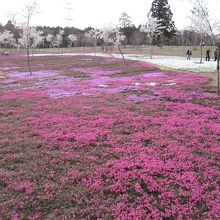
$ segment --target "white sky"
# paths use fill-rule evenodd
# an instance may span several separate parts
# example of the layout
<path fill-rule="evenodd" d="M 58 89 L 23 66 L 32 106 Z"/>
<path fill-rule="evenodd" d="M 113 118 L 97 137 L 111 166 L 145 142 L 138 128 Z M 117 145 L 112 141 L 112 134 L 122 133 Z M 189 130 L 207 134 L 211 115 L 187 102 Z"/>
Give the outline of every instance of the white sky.
<path fill-rule="evenodd" d="M 145 23 L 147 19 L 147 14 L 149 11 L 153 0 L 80 0 L 36 0 L 38 3 L 38 10 L 41 12 L 33 17 L 33 25 L 60 26 L 72 26 L 83 29 L 89 26 L 100 28 L 104 25 L 110 23 L 117 24 L 120 16 L 124 11 L 130 16 L 134 24 L 137 25 Z M 187 18 L 190 14 L 191 7 L 190 0 L 168 0 L 174 15 L 173 18 L 178 29 L 180 29 L 188 25 L 189 21 Z M 19 18 L 23 8 L 27 0 L 0 0 L 0 23 L 5 24 L 8 19 L 7 14 L 10 13 L 18 13 L 17 19 Z M 208 0 L 210 13 L 214 19 L 220 19 L 220 0 Z M 67 7 L 67 2 L 69 2 L 72 9 L 74 10 L 68 10 L 64 8 Z M 65 18 L 69 18 L 74 19 L 71 21 L 65 20 Z"/>

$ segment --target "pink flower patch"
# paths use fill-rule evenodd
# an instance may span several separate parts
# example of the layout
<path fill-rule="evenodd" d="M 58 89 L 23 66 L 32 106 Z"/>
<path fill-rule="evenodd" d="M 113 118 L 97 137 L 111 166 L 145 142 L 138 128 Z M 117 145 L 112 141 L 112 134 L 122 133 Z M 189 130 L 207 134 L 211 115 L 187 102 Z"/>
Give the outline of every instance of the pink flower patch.
<path fill-rule="evenodd" d="M 17 188 L 19 191 L 23 191 L 26 195 L 31 195 L 35 190 L 35 186 L 32 182 L 26 181 L 22 181 L 24 182 L 20 182 Z"/>

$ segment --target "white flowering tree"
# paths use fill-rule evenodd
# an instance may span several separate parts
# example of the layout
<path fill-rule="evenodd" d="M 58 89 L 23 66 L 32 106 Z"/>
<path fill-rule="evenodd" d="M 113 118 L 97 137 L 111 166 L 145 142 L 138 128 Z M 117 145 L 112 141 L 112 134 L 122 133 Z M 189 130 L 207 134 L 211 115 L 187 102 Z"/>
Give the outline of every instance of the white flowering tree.
<path fill-rule="evenodd" d="M 43 32 L 42 31 L 38 31 L 35 27 L 26 26 L 22 26 L 21 29 L 21 36 L 18 40 L 18 46 L 21 47 L 26 48 L 28 60 L 28 64 L 30 75 L 32 75 L 32 72 L 30 62 L 30 50 L 31 48 L 35 48 L 41 43 L 42 43 L 45 37 L 42 36 Z"/>
<path fill-rule="evenodd" d="M 93 29 L 89 30 L 89 31 L 85 33 L 85 35 L 89 40 L 95 47 L 95 54 L 96 54 L 98 42 L 101 38 L 101 31 L 98 29 Z"/>
<path fill-rule="evenodd" d="M 76 41 L 78 40 L 76 39 L 78 39 L 76 35 L 72 34 L 70 34 L 68 35 L 68 39 L 70 42 L 72 48 L 72 44 Z"/>
<path fill-rule="evenodd" d="M 126 36 L 122 34 L 122 31 L 121 33 L 118 27 L 114 27 L 116 28 L 113 28 L 112 38 L 112 42 L 114 46 L 118 47 L 119 50 L 121 55 L 122 55 L 123 60 L 126 65 L 127 65 L 126 61 L 122 52 L 121 47 L 122 42 L 125 40 Z"/>
<path fill-rule="evenodd" d="M 13 35 L 10 31 L 6 30 L 2 33 L 0 33 L 0 44 L 2 44 L 5 46 L 3 47 L 8 47 L 15 46 L 15 43 L 16 41 Z"/>
<path fill-rule="evenodd" d="M 25 26 L 21 27 L 21 32 L 22 30 L 21 36 L 18 40 L 18 44 L 22 47 L 27 48 L 36 48 L 44 39 L 43 35 L 42 37 L 43 32 L 42 31 L 38 31 L 35 27 L 31 27 L 27 28 L 28 27 Z"/>
<path fill-rule="evenodd" d="M 109 43 L 110 45 L 112 42 L 112 36 L 113 30 L 113 26 L 109 25 L 105 26 L 101 29 L 100 35 L 100 39 L 101 39 L 103 43 L 103 48 L 104 46 L 106 53 L 108 50 Z"/>
<path fill-rule="evenodd" d="M 126 37 L 121 33 L 118 27 L 114 27 L 110 25 L 105 27 L 101 30 L 100 37 L 100 38 L 104 43 L 105 47 L 107 48 L 109 44 L 114 45 L 112 46 L 118 47 L 119 50 L 122 56 L 124 62 L 127 66 L 127 64 L 126 62 L 120 46 Z M 106 50 L 107 52 L 107 49 Z"/>
<path fill-rule="evenodd" d="M 50 45 L 53 47 L 53 42 L 52 44 L 54 37 L 52 34 L 48 34 L 45 38 L 45 39 L 49 44 Z"/>
<path fill-rule="evenodd" d="M 32 73 L 30 61 L 30 50 L 31 46 L 32 48 L 36 46 L 34 45 L 38 45 L 40 39 L 39 32 L 37 32 L 35 28 L 31 27 L 31 22 L 32 18 L 37 11 L 37 2 L 35 1 L 33 2 L 27 2 L 27 4 L 26 4 L 23 12 L 24 20 L 23 24 L 21 26 L 21 36 L 19 40 L 18 41 L 18 46 L 25 47 L 26 49 L 27 57 L 27 61 L 30 74 L 31 76 L 32 74 Z"/>
<path fill-rule="evenodd" d="M 59 48 L 62 44 L 64 31 L 62 30 L 60 30 L 58 34 L 56 34 L 55 38 L 55 42 Z"/>
<path fill-rule="evenodd" d="M 149 21 L 144 25 L 143 24 L 140 30 L 142 30 L 140 31 L 146 33 L 149 38 L 150 46 L 150 57 L 151 59 L 153 55 L 153 51 L 154 39 L 155 39 L 160 35 L 163 33 L 163 26 L 161 24 L 160 20 L 157 18 L 151 17 L 147 20 Z"/>

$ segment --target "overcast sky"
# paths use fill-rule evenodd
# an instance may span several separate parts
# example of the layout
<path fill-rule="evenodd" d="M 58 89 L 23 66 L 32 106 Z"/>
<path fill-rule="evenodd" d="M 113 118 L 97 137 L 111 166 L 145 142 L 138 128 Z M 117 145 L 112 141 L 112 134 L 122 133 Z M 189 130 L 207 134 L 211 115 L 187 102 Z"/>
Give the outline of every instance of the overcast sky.
<path fill-rule="evenodd" d="M 33 18 L 33 25 L 62 26 L 72 26 L 83 29 L 89 26 L 100 28 L 104 25 L 110 23 L 117 24 L 120 16 L 124 11 L 131 16 L 132 22 L 136 25 L 145 23 L 147 19 L 147 13 L 149 12 L 152 0 L 78 0 L 36 0 L 38 3 L 38 9 L 40 13 Z M 189 24 L 189 19 L 186 18 L 190 16 L 190 11 L 192 7 L 189 0 L 168 0 L 174 15 L 173 18 L 178 29 L 181 29 Z M 0 23 L 5 24 L 8 19 L 7 14 L 10 13 L 18 13 L 17 19 L 19 19 L 19 14 L 27 1 L 28 0 L 0 0 Z M 220 0 L 208 0 L 209 4 L 210 13 L 214 19 L 220 19 Z M 65 8 L 71 8 L 74 10 L 69 10 Z M 73 20 L 65 20 L 69 18 Z"/>

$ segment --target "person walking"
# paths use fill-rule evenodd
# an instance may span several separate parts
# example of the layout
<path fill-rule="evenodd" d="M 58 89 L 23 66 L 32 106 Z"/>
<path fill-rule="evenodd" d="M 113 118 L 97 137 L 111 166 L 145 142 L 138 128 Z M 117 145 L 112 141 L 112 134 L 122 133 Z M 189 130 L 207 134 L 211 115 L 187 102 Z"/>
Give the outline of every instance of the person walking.
<path fill-rule="evenodd" d="M 218 50 L 217 48 L 214 52 L 214 61 L 217 61 L 218 54 Z"/>
<path fill-rule="evenodd" d="M 188 48 L 186 55 L 187 53 L 187 60 L 190 60 L 192 55 L 191 49 L 190 51 Z"/>
<path fill-rule="evenodd" d="M 210 61 L 210 52 L 211 52 L 209 48 L 206 52 L 206 61 Z"/>

